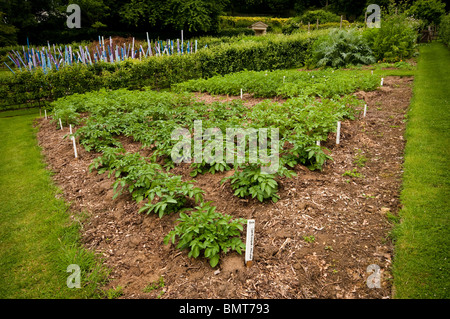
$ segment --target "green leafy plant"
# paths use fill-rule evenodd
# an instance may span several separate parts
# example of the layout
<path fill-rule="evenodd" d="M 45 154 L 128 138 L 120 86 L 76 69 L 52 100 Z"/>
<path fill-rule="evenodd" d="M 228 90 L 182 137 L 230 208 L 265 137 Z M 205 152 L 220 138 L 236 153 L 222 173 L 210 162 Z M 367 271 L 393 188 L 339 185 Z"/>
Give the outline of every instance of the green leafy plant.
<path fill-rule="evenodd" d="M 235 170 L 234 175 L 225 178 L 222 182 L 226 182 L 227 178 L 231 180 L 231 186 L 234 191 L 234 195 L 243 198 L 250 196 L 258 199 L 261 203 L 266 199 L 271 199 L 274 203 L 278 201 L 280 197 L 276 194 L 278 191 L 278 185 L 274 174 L 262 174 L 260 166 L 256 165 L 248 165 L 241 171 Z"/>
<path fill-rule="evenodd" d="M 361 149 L 358 149 L 356 154 L 353 160 L 353 163 L 359 167 L 363 168 L 368 160 L 368 159 L 363 153 Z"/>
<path fill-rule="evenodd" d="M 328 35 L 320 38 L 315 42 L 312 49 L 313 55 L 313 59 L 318 67 L 328 66 L 337 67 L 342 67 L 350 65 L 367 64 L 376 62 L 374 57 L 372 51 L 360 32 L 356 30 L 347 30 L 332 29 Z"/>
<path fill-rule="evenodd" d="M 364 38 L 368 41 L 369 45 L 372 50 L 375 57 L 378 62 L 396 62 L 411 57 L 415 51 L 417 38 L 417 32 L 420 22 L 403 13 L 401 14 L 394 14 L 384 17 L 381 24 L 381 28 L 367 28 L 364 32 Z"/>
<path fill-rule="evenodd" d="M 357 168 L 354 168 L 354 169 L 350 171 L 350 170 L 346 171 L 341 175 L 344 176 L 348 176 L 352 177 L 359 178 L 363 177 L 363 175 L 357 171 Z"/>
<path fill-rule="evenodd" d="M 303 236 L 303 240 L 308 243 L 312 243 L 315 242 L 315 236 L 311 235 L 309 236 Z"/>
<path fill-rule="evenodd" d="M 116 180 L 113 184 L 115 192 L 114 197 L 118 196 L 124 189 L 128 190 L 132 197 L 137 203 L 147 198 L 147 201 L 139 211 L 148 213 L 153 212 L 158 214 L 161 219 L 163 215 L 178 211 L 187 204 L 187 197 L 193 198 L 197 204 L 202 201 L 202 197 L 203 191 L 199 188 L 194 186 L 192 181 L 183 182 L 181 176 L 164 172 L 159 164 L 147 162 L 139 153 L 128 153 L 118 152 L 113 148 L 105 148 L 102 156 L 94 160 L 90 166 L 90 170 L 97 169 L 99 173 L 103 173 L 109 170 L 108 177 L 114 176 Z"/>
<path fill-rule="evenodd" d="M 239 237 L 243 230 L 243 226 L 247 221 L 241 218 L 233 220 L 230 215 L 224 215 L 215 211 L 217 207 L 211 206 L 211 202 L 203 202 L 190 213 L 192 214 L 180 213 L 179 223 L 175 227 L 164 239 L 164 243 L 167 244 L 171 241 L 173 245 L 178 236 L 178 243 L 176 247 L 180 249 L 190 249 L 188 257 L 198 258 L 203 250 L 203 256 L 209 259 L 210 266 L 214 267 L 218 264 L 221 252 L 226 254 L 230 249 L 236 251 L 241 254 L 245 246 Z"/>
<path fill-rule="evenodd" d="M 186 197 L 193 198 L 197 204 L 202 201 L 203 190 L 193 185 L 192 181 L 188 182 L 183 182 L 180 176 L 172 176 L 162 173 L 153 182 L 151 187 L 145 191 L 145 196 L 149 200 L 138 212 L 147 212 L 148 215 L 151 212 L 157 213 L 161 219 L 164 214 L 168 214 L 179 211 L 187 202 Z M 154 202 L 155 197 L 159 197 L 158 201 Z"/>
<path fill-rule="evenodd" d="M 164 278 L 163 276 L 159 276 L 161 277 L 157 280 L 153 282 L 152 282 L 146 286 L 143 290 L 143 292 L 147 293 L 160 288 L 164 288 L 165 286 Z"/>
<path fill-rule="evenodd" d="M 198 175 L 199 174 L 204 174 L 208 172 L 209 173 L 214 174 L 217 172 L 229 171 L 232 167 L 225 162 L 217 162 L 207 163 L 203 159 L 202 163 L 192 163 L 191 165 L 192 171 L 190 172 L 190 176 L 194 177 Z"/>

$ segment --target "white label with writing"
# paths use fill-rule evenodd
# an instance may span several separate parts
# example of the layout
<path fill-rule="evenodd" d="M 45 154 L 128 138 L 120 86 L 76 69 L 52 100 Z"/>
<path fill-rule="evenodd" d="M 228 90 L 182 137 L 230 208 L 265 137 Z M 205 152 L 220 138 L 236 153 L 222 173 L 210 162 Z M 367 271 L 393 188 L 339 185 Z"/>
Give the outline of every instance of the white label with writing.
<path fill-rule="evenodd" d="M 247 231 L 246 240 L 245 259 L 245 263 L 249 262 L 247 261 L 252 261 L 253 257 L 254 238 L 255 224 L 255 220 L 250 218 L 247 222 Z"/>

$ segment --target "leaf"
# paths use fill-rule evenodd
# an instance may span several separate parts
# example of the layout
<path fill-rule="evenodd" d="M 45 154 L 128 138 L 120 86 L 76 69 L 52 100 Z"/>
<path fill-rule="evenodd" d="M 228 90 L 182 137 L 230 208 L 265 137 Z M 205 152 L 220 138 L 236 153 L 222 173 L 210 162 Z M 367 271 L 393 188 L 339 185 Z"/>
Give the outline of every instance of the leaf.
<path fill-rule="evenodd" d="M 218 255 L 220 254 L 215 254 L 217 255 L 212 256 L 209 261 L 209 262 L 211 266 L 211 267 L 215 267 L 218 264 L 220 256 Z"/>

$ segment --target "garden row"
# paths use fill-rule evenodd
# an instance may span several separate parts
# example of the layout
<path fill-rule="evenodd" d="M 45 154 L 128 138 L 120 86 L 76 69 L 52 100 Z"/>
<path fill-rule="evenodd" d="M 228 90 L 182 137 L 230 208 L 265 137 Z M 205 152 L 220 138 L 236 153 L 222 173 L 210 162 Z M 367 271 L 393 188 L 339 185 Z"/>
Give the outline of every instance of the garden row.
<path fill-rule="evenodd" d="M 351 72 L 339 70 L 326 69 L 326 70 L 300 72 L 296 70 L 256 71 L 243 71 L 229 74 L 222 76 L 215 76 L 208 79 L 196 79 L 173 85 L 173 90 L 179 92 L 208 92 L 212 94 L 220 94 L 239 95 L 241 91 L 247 93 L 251 93 L 255 97 L 272 97 L 276 96 L 287 98 L 302 96 L 311 96 L 330 97 L 352 93 L 356 90 L 370 91 L 375 89 L 380 84 L 380 78 L 368 72 Z"/>

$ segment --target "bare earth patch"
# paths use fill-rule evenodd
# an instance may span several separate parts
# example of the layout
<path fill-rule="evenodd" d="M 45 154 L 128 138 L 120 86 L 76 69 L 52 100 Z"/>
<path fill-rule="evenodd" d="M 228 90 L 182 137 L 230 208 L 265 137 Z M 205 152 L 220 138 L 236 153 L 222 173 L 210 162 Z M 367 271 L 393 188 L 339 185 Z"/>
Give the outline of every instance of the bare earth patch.
<path fill-rule="evenodd" d="M 49 167 L 54 173 L 54 180 L 69 203 L 74 217 L 85 211 L 89 217 L 82 224 L 82 236 L 85 246 L 101 254 L 105 265 L 111 268 L 111 281 L 105 289 L 120 286 L 124 287 L 122 298 L 273 298 L 391 298 L 391 267 L 393 247 L 389 235 L 392 226 L 386 216 L 399 210 L 399 196 L 403 161 L 405 117 L 411 95 L 412 77 L 386 77 L 383 87 L 373 92 L 356 92 L 357 96 L 365 99 L 368 105 L 367 117 L 342 122 L 340 145 L 335 145 L 335 135 L 331 134 L 325 144 L 334 160 L 327 163 L 322 172 L 311 171 L 299 165 L 295 169 L 298 177 L 280 180 L 280 200 L 276 203 L 240 199 L 234 196 L 229 183 L 219 184 L 222 178 L 231 173 L 199 175 L 195 178 L 197 186 L 205 190 L 204 200 L 214 202 L 219 212 L 256 220 L 254 258 L 253 267 L 245 268 L 243 256 L 234 252 L 222 257 L 218 267 L 212 269 L 205 258 L 189 259 L 186 251 L 179 251 L 173 245 L 163 245 L 163 239 L 175 224 L 178 214 L 162 217 L 138 214 L 138 206 L 127 192 L 113 200 L 112 179 L 108 179 L 106 174 L 89 173 L 88 166 L 99 154 L 89 153 L 78 147 L 79 159 L 74 159 L 71 141 L 63 138 L 69 129 L 58 130 L 57 125 L 43 119 L 38 120 L 39 129 L 38 140 Z M 381 268 L 381 288 L 369 288 L 365 282 L 372 273 L 367 271 L 367 267 L 373 264 Z M 120 138 L 126 149 L 148 155 L 148 150 L 140 150 L 140 145 L 127 138 Z M 165 286 L 148 292 L 143 291 L 145 286 L 164 277 Z M 189 180 L 189 164 L 184 164 L 173 171 Z M 199 99 L 226 101 L 227 97 L 214 97 L 199 93 Z M 361 177 L 343 176 L 345 172 L 356 168 Z M 246 102 L 252 105 L 260 100 L 245 96 Z"/>

